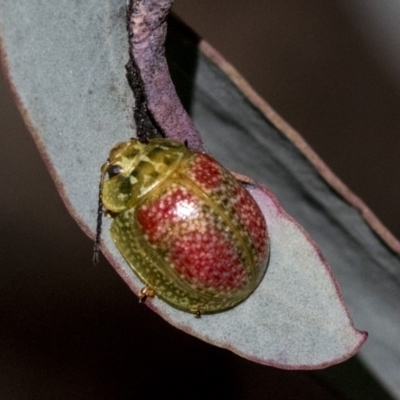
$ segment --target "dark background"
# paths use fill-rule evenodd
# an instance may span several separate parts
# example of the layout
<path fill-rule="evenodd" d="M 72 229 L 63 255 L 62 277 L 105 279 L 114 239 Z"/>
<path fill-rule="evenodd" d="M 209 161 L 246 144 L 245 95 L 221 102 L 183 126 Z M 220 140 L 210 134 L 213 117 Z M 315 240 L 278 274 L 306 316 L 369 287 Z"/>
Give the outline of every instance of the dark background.
<path fill-rule="evenodd" d="M 91 266 L 92 244 L 77 227 L 63 205 L 2 79 L 0 85 L 0 208 L 1 212 L 0 281 L 0 399 L 158 399 L 164 395 L 177 398 L 288 399 L 388 399 L 375 380 L 356 358 L 320 373 L 278 370 L 254 364 L 231 353 L 204 343 L 173 328 L 145 307 L 138 306 L 136 298 L 104 259 L 98 267 Z M 338 1 L 312 0 L 307 1 L 265 0 L 236 2 L 220 0 L 176 0 L 175 11 L 219 50 L 250 82 L 261 95 L 295 128 L 299 131 L 327 163 L 376 213 L 396 235 L 400 237 L 400 219 L 397 212 L 400 194 L 398 181 L 400 144 L 397 135 L 400 125 L 399 101 L 400 87 L 389 56 L 384 57 L 368 39 L 368 27 L 357 19 Z"/>

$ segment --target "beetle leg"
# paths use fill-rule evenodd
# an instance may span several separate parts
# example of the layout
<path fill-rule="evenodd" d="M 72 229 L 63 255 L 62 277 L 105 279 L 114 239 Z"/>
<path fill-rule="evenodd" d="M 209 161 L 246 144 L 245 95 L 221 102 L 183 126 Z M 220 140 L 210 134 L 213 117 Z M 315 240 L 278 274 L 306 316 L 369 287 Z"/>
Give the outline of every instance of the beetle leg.
<path fill-rule="evenodd" d="M 146 286 L 141 289 L 138 296 L 139 298 L 139 303 L 143 303 L 145 302 L 147 298 L 153 298 L 155 294 L 154 293 L 153 289 L 146 285 Z"/>
<path fill-rule="evenodd" d="M 109 218 L 113 218 L 113 217 L 112 213 L 108 210 L 105 210 L 104 215 L 105 213 L 105 216 Z"/>
<path fill-rule="evenodd" d="M 195 318 L 200 319 L 201 317 L 201 312 L 198 308 L 195 313 Z"/>

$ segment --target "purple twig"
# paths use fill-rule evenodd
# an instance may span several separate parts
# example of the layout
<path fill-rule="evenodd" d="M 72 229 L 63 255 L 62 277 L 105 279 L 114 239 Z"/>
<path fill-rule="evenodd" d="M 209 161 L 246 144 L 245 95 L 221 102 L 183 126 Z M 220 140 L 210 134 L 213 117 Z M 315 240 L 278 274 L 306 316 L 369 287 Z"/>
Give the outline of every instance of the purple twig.
<path fill-rule="evenodd" d="M 174 0 L 130 0 L 128 7 L 128 24 L 130 47 L 130 55 L 132 63 L 137 68 L 143 85 L 147 109 L 155 123 L 156 127 L 165 137 L 187 143 L 188 147 L 198 151 L 204 151 L 204 144 L 191 119 L 184 109 L 178 97 L 170 76 L 165 56 L 165 42 L 167 27 L 166 18 Z"/>

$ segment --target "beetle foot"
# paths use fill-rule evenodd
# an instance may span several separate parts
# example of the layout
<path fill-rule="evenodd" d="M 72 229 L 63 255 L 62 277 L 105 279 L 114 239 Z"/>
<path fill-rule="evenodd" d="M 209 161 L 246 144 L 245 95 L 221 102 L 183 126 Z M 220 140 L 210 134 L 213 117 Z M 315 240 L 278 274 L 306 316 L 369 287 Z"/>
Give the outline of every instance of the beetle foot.
<path fill-rule="evenodd" d="M 200 310 L 196 310 L 195 314 L 195 318 L 200 319 L 201 317 L 201 311 Z"/>
<path fill-rule="evenodd" d="M 139 298 L 139 303 L 143 303 L 145 302 L 147 298 L 153 298 L 155 294 L 154 293 L 153 289 L 152 289 L 148 286 L 144 286 L 140 291 L 138 296 Z"/>

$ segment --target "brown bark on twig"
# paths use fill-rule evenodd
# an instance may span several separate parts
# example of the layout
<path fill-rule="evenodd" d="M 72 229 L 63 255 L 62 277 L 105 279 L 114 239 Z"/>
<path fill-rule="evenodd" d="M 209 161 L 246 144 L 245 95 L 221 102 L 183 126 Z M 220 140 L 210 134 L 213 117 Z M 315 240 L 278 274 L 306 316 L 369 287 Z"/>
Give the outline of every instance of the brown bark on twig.
<path fill-rule="evenodd" d="M 174 0 L 131 0 L 128 6 L 128 25 L 130 48 L 131 65 L 136 66 L 143 86 L 146 105 L 149 115 L 154 122 L 153 127 L 159 130 L 162 136 L 184 142 L 191 148 L 198 151 L 204 151 L 204 144 L 190 117 L 184 109 L 178 97 L 171 79 L 165 55 L 165 42 L 167 27 L 166 18 Z M 139 125 L 139 130 L 144 127 Z"/>

